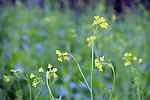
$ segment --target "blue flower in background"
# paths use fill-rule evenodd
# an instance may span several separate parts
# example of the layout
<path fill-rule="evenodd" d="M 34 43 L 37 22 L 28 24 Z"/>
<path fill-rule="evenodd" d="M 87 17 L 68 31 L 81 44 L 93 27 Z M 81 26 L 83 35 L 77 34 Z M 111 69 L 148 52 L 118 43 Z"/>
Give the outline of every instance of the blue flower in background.
<path fill-rule="evenodd" d="M 76 87 L 76 84 L 73 82 L 70 83 L 70 88 L 72 89 Z"/>
<path fill-rule="evenodd" d="M 75 93 L 70 94 L 72 95 L 72 98 L 79 98 L 80 96 L 80 94 L 79 93 L 73 94 Z"/>
<path fill-rule="evenodd" d="M 43 47 L 42 43 L 39 43 L 34 45 L 34 49 L 37 53 L 38 51 L 38 54 L 43 54 L 45 50 L 44 45 Z"/>

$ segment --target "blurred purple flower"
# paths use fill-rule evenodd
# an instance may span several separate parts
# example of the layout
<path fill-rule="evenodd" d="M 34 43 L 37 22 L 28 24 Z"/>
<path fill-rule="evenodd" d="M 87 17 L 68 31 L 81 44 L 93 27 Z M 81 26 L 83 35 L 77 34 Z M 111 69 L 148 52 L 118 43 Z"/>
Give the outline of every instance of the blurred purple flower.
<path fill-rule="evenodd" d="M 72 98 L 79 98 L 80 96 L 80 94 L 79 93 L 73 94 L 75 93 L 70 94 L 72 95 Z"/>

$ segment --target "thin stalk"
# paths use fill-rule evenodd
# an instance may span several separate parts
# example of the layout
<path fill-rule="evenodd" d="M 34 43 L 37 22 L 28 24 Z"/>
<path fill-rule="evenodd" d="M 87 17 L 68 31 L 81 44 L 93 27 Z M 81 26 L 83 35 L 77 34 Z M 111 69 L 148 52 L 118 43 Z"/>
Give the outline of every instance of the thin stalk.
<path fill-rule="evenodd" d="M 91 100 L 93 100 L 92 85 L 92 81 L 93 73 L 93 67 L 94 63 L 93 65 L 94 57 L 94 51 L 93 53 L 94 49 L 94 41 L 95 33 L 97 30 L 98 26 L 97 26 L 94 32 L 92 43 L 92 59 L 91 72 L 91 78 L 90 82 L 91 90 Z"/>
<path fill-rule="evenodd" d="M 33 100 L 38 100 L 39 95 L 43 88 L 43 84 L 42 87 L 35 97 L 35 99 Z"/>
<path fill-rule="evenodd" d="M 138 99 L 141 100 L 140 96 L 139 87 L 139 85 L 137 89 L 138 93 Z"/>
<path fill-rule="evenodd" d="M 91 93 L 91 90 L 89 85 L 85 77 L 84 76 L 84 75 L 81 69 L 79 64 L 73 55 L 69 54 L 75 61 L 77 65 L 82 76 L 87 86 L 87 87 Z M 93 97 L 91 97 L 91 100 L 93 100 Z"/>
<path fill-rule="evenodd" d="M 50 100 L 54 100 L 54 98 L 52 94 L 51 90 L 48 83 L 48 72 L 46 75 L 46 86 L 47 86 L 50 98 Z"/>
<path fill-rule="evenodd" d="M 17 74 L 16 78 L 17 76 L 17 84 L 19 89 L 19 93 L 21 96 L 21 100 L 22 100 L 22 92 L 21 87 L 19 81 L 19 76 Z"/>
<path fill-rule="evenodd" d="M 29 88 L 30 100 L 32 100 L 32 96 L 31 89 L 31 85 L 29 79 L 29 78 L 26 72 L 25 71 L 25 75 L 27 79 L 29 86 Z"/>
<path fill-rule="evenodd" d="M 113 73 L 114 79 L 113 83 L 113 87 L 110 98 L 108 99 L 111 100 L 112 99 L 113 91 L 114 93 L 115 83 L 115 73 L 113 65 L 111 63 L 111 68 Z"/>

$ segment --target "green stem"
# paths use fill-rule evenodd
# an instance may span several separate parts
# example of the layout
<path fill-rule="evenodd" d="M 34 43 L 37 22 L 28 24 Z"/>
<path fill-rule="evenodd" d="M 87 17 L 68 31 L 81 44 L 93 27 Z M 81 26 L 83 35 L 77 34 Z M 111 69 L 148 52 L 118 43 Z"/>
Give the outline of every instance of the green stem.
<path fill-rule="evenodd" d="M 139 100 L 141 100 L 140 96 L 139 87 L 139 85 L 137 89 L 138 92 L 138 96 Z"/>
<path fill-rule="evenodd" d="M 92 59 L 91 72 L 91 78 L 90 82 L 91 90 L 91 100 L 93 100 L 92 85 L 92 81 L 93 73 L 93 67 L 94 63 L 93 65 L 94 59 L 94 51 L 93 53 L 94 49 L 94 41 L 95 33 L 97 30 L 98 26 L 97 26 L 94 32 L 92 43 Z"/>
<path fill-rule="evenodd" d="M 17 74 L 16 78 L 17 76 L 17 84 L 19 89 L 19 93 L 21 96 L 21 100 L 22 100 L 22 92 L 21 87 L 19 81 L 19 76 Z"/>
<path fill-rule="evenodd" d="M 33 100 L 38 100 L 39 94 L 42 90 L 43 86 L 43 84 L 40 90 L 35 97 L 35 99 Z"/>
<path fill-rule="evenodd" d="M 115 83 L 115 73 L 113 65 L 111 64 L 110 66 L 112 70 L 114 78 L 113 85 L 113 87 L 110 98 L 108 99 L 111 100 L 112 99 L 113 91 L 114 93 Z"/>
<path fill-rule="evenodd" d="M 25 75 L 27 79 L 29 86 L 29 88 L 30 100 L 32 100 L 32 96 L 31 89 L 31 85 L 29 79 L 29 78 L 26 72 L 25 71 Z"/>
<path fill-rule="evenodd" d="M 73 55 L 69 54 L 75 61 L 77 65 L 82 76 L 87 86 L 87 87 L 91 93 L 90 85 L 89 87 L 89 85 L 87 81 L 86 82 L 86 78 L 85 78 L 83 73 L 81 69 L 79 64 Z M 93 100 L 93 98 L 90 99 Z"/>
<path fill-rule="evenodd" d="M 50 98 L 50 100 L 54 100 L 54 98 L 52 94 L 51 90 L 48 83 L 48 74 L 47 72 L 46 79 L 46 86 L 47 86 Z"/>

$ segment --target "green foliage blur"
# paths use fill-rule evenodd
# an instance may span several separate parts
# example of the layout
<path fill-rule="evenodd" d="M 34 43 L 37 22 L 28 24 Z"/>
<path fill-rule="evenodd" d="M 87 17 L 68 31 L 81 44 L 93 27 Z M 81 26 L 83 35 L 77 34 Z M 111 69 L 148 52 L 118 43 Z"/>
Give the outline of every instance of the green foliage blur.
<path fill-rule="evenodd" d="M 86 79 L 90 82 L 91 60 L 91 47 L 87 46 L 86 38 L 93 35 L 94 28 L 92 25 L 93 20 L 94 20 L 93 16 L 98 15 L 98 16 L 107 18 L 109 25 L 109 30 L 99 29 L 96 34 L 99 38 L 95 41 L 94 54 L 94 58 L 98 58 L 103 55 L 105 56 L 105 61 L 112 63 L 115 69 L 116 77 L 116 82 L 113 100 L 136 100 L 137 96 L 136 89 L 132 80 L 133 76 L 131 73 L 131 66 L 125 67 L 122 59 L 124 52 L 131 52 L 134 56 L 143 58 L 142 64 L 135 63 L 137 69 L 140 74 L 140 87 L 140 92 L 142 100 L 148 100 L 150 97 L 150 79 L 149 75 L 150 71 L 149 65 L 150 61 L 149 53 L 150 55 L 150 38 L 150 27 L 149 29 L 150 17 L 148 12 L 141 4 L 138 8 L 138 12 L 134 13 L 127 9 L 125 13 L 120 16 L 116 14 L 116 20 L 112 20 L 112 14 L 104 12 L 106 8 L 103 2 L 97 4 L 95 9 L 86 9 L 88 10 L 79 14 L 79 19 L 73 10 L 69 9 L 67 5 L 63 11 L 60 9 L 58 4 L 56 4 L 56 8 L 52 9 L 49 8 L 48 3 L 42 10 L 37 6 L 26 7 L 18 1 L 15 6 L 10 4 L 0 9 L 0 100 L 14 100 L 19 97 L 18 94 L 18 88 L 16 80 L 10 71 L 12 69 L 24 69 L 27 73 L 29 77 L 31 73 L 37 74 L 39 67 L 47 68 L 47 64 L 51 64 L 58 69 L 58 77 L 54 84 L 50 86 L 55 97 L 62 96 L 62 100 L 90 100 L 90 94 L 88 90 L 80 82 L 80 81 L 84 82 L 82 78 L 76 65 L 73 60 L 59 62 L 55 53 L 57 49 L 63 52 L 67 51 L 76 57 L 85 75 Z M 109 94 L 105 91 L 112 88 L 113 78 L 112 73 L 110 69 L 106 69 L 105 68 L 103 72 L 99 72 L 94 66 L 93 84 L 93 88 L 94 100 L 108 100 Z M 21 88 L 23 92 L 23 100 L 29 100 L 29 96 L 28 87 L 27 81 L 20 76 L 20 80 Z M 48 91 L 45 85 L 42 90 L 39 94 L 39 100 L 45 100 L 49 99 Z M 34 99 L 36 94 L 38 93 L 39 87 L 32 87 L 32 98 Z M 6 75 L 10 77 L 10 82 L 5 82 L 2 75 Z"/>

